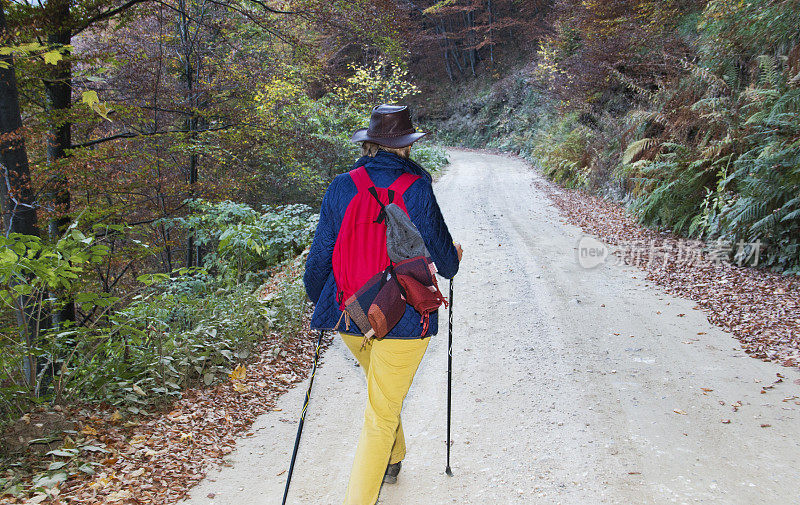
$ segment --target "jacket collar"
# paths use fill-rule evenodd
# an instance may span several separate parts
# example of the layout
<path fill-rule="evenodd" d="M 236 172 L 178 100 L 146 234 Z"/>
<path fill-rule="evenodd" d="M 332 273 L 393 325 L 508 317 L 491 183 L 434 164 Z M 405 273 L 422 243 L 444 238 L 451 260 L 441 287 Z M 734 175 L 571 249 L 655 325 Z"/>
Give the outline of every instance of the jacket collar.
<path fill-rule="evenodd" d="M 362 166 L 379 169 L 400 169 L 404 172 L 412 173 L 421 177 L 430 182 L 432 179 L 431 175 L 422 167 L 411 159 L 406 159 L 388 151 L 379 150 L 374 157 L 363 156 L 356 161 L 354 168 Z"/>

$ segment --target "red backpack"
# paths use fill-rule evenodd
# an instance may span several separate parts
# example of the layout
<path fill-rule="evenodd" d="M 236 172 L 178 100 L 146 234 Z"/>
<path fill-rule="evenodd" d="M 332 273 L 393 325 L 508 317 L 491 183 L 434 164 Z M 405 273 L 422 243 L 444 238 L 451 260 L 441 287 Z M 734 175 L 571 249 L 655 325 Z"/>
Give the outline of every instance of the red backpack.
<path fill-rule="evenodd" d="M 358 191 L 348 205 L 333 249 L 332 264 L 334 276 L 338 289 L 337 300 L 342 311 L 345 307 L 344 303 L 377 273 L 386 269 L 390 264 L 386 243 L 386 226 L 381 204 L 386 205 L 393 202 L 408 214 L 402 195 L 420 177 L 406 172 L 387 188 L 377 188 L 371 180 L 366 169 L 362 166 L 349 172 Z"/>

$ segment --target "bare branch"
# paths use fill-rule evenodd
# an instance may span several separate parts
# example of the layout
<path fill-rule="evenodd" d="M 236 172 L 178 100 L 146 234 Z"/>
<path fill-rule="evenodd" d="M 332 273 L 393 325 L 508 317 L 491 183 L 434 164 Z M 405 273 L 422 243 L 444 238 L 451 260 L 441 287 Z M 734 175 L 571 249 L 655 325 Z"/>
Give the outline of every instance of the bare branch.
<path fill-rule="evenodd" d="M 89 147 L 99 144 L 114 140 L 126 138 L 135 138 L 145 136 L 151 136 L 174 133 L 188 133 L 191 131 L 184 129 L 179 129 L 177 130 L 168 130 L 148 132 L 127 132 L 89 141 L 79 144 L 74 144 L 70 146 L 70 149 L 77 149 Z M 234 126 L 229 124 L 217 127 L 212 127 L 200 130 L 195 130 L 194 133 L 200 133 L 214 131 L 218 131 L 228 129 Z"/>

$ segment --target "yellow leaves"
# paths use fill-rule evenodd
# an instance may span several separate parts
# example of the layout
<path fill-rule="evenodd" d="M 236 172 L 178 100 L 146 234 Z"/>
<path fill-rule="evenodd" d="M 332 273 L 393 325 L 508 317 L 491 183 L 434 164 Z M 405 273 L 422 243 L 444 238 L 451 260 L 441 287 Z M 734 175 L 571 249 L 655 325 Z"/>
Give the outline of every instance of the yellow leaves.
<path fill-rule="evenodd" d="M 114 423 L 118 423 L 122 421 L 122 416 L 120 411 L 119 410 L 115 410 L 112 414 L 109 419 L 109 422 Z"/>
<path fill-rule="evenodd" d="M 249 392 L 250 389 L 248 385 L 244 383 L 240 382 L 234 382 L 233 386 L 234 390 L 240 393 L 244 393 Z"/>
<path fill-rule="evenodd" d="M 36 52 L 42 50 L 47 47 L 37 42 L 30 42 L 32 43 L 27 43 L 17 46 L 17 50 L 26 52 L 31 53 Z"/>
<path fill-rule="evenodd" d="M 42 56 L 46 64 L 57 65 L 63 58 L 62 54 L 57 50 L 49 51 L 41 55 Z"/>
<path fill-rule="evenodd" d="M 233 384 L 234 390 L 240 393 L 245 393 L 250 390 L 249 386 L 242 381 L 246 381 L 246 367 L 242 364 L 238 364 L 229 376 Z"/>
<path fill-rule="evenodd" d="M 82 92 L 82 102 L 86 104 L 95 112 L 106 120 L 111 121 L 107 114 L 112 111 L 105 103 L 101 103 L 98 96 L 97 91 L 92 90 Z"/>
<path fill-rule="evenodd" d="M 0 47 L 0 56 L 9 56 L 14 55 L 14 57 L 33 58 L 41 57 L 46 65 L 56 65 L 60 62 L 73 50 L 73 46 L 69 45 L 56 45 L 50 46 L 41 44 L 37 42 L 31 42 L 17 45 Z M 10 68 L 10 63 L 7 61 L 0 61 L 0 68 Z"/>
<path fill-rule="evenodd" d="M 98 435 L 98 434 L 97 430 L 93 427 L 89 425 L 84 425 L 81 431 L 82 434 L 89 436 L 94 436 Z"/>
<path fill-rule="evenodd" d="M 232 373 L 231 371 L 230 377 L 232 381 L 242 381 L 246 379 L 246 367 L 242 364 L 240 364 L 235 367 Z"/>
<path fill-rule="evenodd" d="M 354 74 L 347 79 L 345 86 L 335 88 L 335 94 L 339 100 L 357 109 L 370 110 L 375 103 L 395 103 L 403 101 L 406 97 L 415 95 L 420 92 L 419 88 L 410 81 L 408 71 L 399 65 L 384 58 L 379 58 L 375 62 L 365 65 L 350 64 L 349 68 Z"/>
<path fill-rule="evenodd" d="M 100 103 L 98 95 L 96 91 L 91 90 L 89 91 L 84 91 L 82 94 L 82 101 L 86 104 L 91 107 L 95 105 Z"/>
<path fill-rule="evenodd" d="M 423 14 L 428 15 L 436 14 L 440 10 L 444 7 L 448 6 L 452 4 L 456 3 L 456 0 L 442 0 L 423 10 Z"/>

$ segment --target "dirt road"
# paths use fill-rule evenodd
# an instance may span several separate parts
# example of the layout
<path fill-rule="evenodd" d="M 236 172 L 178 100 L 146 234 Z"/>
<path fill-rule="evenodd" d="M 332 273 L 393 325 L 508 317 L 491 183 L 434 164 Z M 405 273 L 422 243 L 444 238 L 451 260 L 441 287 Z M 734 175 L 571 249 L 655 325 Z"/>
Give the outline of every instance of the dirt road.
<path fill-rule="evenodd" d="M 379 503 L 386 505 L 471 504 L 800 504 L 800 399 L 782 400 L 800 394 L 798 372 L 747 357 L 730 335 L 710 325 L 690 301 L 672 297 L 642 280 L 644 274 L 632 267 L 604 265 L 588 271 L 577 264 L 575 248 L 582 231 L 564 223 L 544 195 L 532 185 L 539 176 L 518 159 L 453 150 L 449 169 L 434 187 L 454 237 L 464 244 L 464 260 L 455 284 L 453 478 L 445 476 L 446 327 L 432 341 L 406 401 L 403 416 L 409 451 L 397 484 L 383 487 Z M 315 382 L 289 502 L 293 504 L 339 504 L 346 486 L 366 398 L 363 375 L 338 339 L 325 355 Z M 260 418 L 229 459 L 231 465 L 213 473 L 192 492 L 191 504 L 279 504 L 305 384 L 283 396 L 277 410 Z M 776 372 L 786 378 L 763 395 L 760 390 L 777 379 Z"/>

